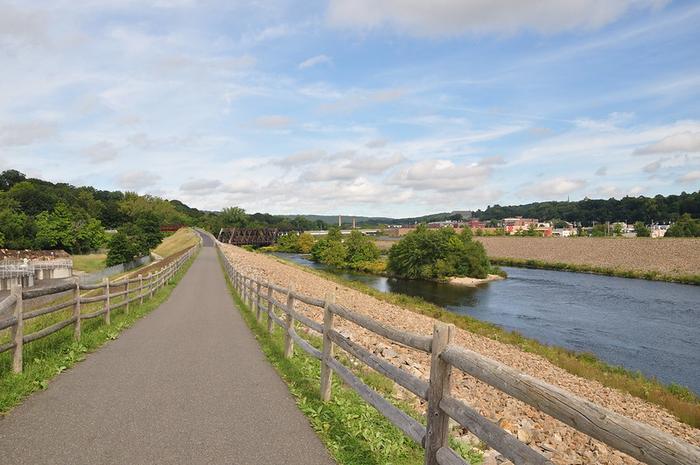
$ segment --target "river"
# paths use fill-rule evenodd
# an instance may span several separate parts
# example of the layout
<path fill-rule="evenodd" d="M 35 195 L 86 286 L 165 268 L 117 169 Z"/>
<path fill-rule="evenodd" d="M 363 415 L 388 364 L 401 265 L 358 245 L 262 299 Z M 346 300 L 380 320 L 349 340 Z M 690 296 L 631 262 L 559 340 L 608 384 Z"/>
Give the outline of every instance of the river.
<path fill-rule="evenodd" d="M 344 278 L 361 282 L 378 290 L 420 297 L 453 312 L 493 323 L 507 330 L 514 330 L 543 343 L 594 354 L 605 362 L 643 373 L 667 383 L 678 383 L 700 393 L 700 286 L 611 277 L 591 274 L 504 267 L 509 278 L 475 288 L 440 283 L 399 279 L 341 271 L 333 271 Z M 278 253 L 279 257 L 309 267 L 320 269 L 327 268 L 298 254 Z"/>

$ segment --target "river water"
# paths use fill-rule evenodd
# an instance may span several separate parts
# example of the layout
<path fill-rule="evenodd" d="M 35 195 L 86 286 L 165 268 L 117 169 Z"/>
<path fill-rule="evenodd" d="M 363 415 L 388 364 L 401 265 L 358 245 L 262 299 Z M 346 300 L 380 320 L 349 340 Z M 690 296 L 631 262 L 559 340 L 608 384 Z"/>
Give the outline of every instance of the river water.
<path fill-rule="evenodd" d="M 399 293 L 419 297 L 456 313 L 470 316 L 493 323 L 507 330 L 515 330 L 540 342 L 582 352 L 593 353 L 606 362 L 643 373 L 667 383 L 672 382 L 687 386 L 700 394 L 700 286 L 696 286 L 568 272 L 503 267 L 509 278 L 474 288 L 440 283 L 399 279 L 340 271 L 333 271 L 344 278 L 361 282 L 383 292 Z M 280 257 L 308 267 L 323 269 L 327 268 L 298 254 L 278 253 Z"/>

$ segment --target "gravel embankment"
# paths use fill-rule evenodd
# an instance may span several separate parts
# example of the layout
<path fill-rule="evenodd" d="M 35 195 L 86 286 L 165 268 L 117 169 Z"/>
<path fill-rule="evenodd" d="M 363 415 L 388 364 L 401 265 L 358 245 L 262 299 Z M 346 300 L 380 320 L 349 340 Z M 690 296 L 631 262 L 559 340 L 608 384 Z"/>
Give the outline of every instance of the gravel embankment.
<path fill-rule="evenodd" d="M 548 453 L 556 464 L 631 464 L 639 462 L 594 440 L 475 379 L 460 372 L 454 377 L 456 394 L 487 417 L 497 422 L 527 443 Z M 644 422 L 700 446 L 700 432 L 676 420 L 674 416 L 661 408 L 625 393 L 603 386 L 596 382 L 577 377 L 553 365 L 541 357 L 521 351 L 514 347 L 458 329 L 456 339 L 459 344 L 544 380 L 631 418 Z M 322 298 L 333 292 L 337 302 L 355 311 L 370 315 L 377 320 L 400 329 L 430 335 L 435 320 L 374 298 L 277 260 L 272 257 L 246 251 L 237 247 L 224 245 L 225 252 L 245 273 L 286 287 L 291 285 L 298 291 L 311 296 Z M 394 344 L 337 317 L 338 325 L 345 334 L 391 362 L 426 380 L 429 372 L 429 361 L 426 355 Z M 317 320 L 322 322 L 322 310 L 308 307 L 298 304 L 298 308 Z"/>
<path fill-rule="evenodd" d="M 549 238 L 527 237 L 474 237 L 483 244 L 489 257 L 535 260 L 610 268 L 622 271 L 657 272 L 673 276 L 700 274 L 700 238 Z"/>

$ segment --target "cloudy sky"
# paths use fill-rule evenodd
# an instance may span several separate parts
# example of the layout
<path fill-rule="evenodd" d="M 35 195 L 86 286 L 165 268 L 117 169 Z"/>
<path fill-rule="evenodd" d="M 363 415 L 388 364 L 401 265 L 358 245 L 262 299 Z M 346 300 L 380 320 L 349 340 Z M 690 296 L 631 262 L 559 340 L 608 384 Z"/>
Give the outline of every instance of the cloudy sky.
<path fill-rule="evenodd" d="M 239 205 L 250 211 L 400 216 L 551 199 L 602 198 L 698 190 L 700 183 L 700 3 L 694 1 L 636 0 L 307 0 L 208 0 L 92 0 L 0 1 L 0 169 L 14 168 L 49 180 L 177 198 L 204 210 Z"/>

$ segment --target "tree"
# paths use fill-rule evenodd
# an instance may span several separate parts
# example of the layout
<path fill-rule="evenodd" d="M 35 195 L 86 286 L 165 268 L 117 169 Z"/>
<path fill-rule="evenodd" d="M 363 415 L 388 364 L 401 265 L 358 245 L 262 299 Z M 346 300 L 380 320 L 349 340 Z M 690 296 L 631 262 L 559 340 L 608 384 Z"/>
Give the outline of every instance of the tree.
<path fill-rule="evenodd" d="M 6 191 L 18 183 L 26 180 L 26 176 L 22 173 L 16 170 L 5 170 L 0 175 L 0 191 Z"/>
<path fill-rule="evenodd" d="M 428 229 L 425 225 L 421 225 L 405 236 L 389 250 L 388 269 L 398 276 L 414 279 L 441 279 L 454 276 L 466 276 L 480 278 L 485 278 L 492 269 L 482 244 L 472 240 L 471 231 L 464 230 L 461 234 L 457 234 L 452 228 Z"/>
<path fill-rule="evenodd" d="M 700 237 L 700 219 L 694 219 L 687 213 L 681 216 L 666 232 L 664 237 Z"/>
<path fill-rule="evenodd" d="M 619 223 L 615 223 L 613 227 L 613 234 L 618 237 L 621 237 L 623 233 L 623 229 L 621 224 Z"/>
<path fill-rule="evenodd" d="M 641 221 L 637 221 L 634 225 L 634 229 L 637 237 L 650 237 L 651 235 L 651 230 Z"/>
<path fill-rule="evenodd" d="M 315 241 L 312 235 L 308 233 L 302 233 L 298 239 L 298 252 L 301 253 L 306 254 L 310 253 L 313 247 Z"/>
<path fill-rule="evenodd" d="M 346 265 L 347 249 L 343 243 L 338 241 L 331 241 L 325 240 L 325 242 L 319 241 L 317 242 L 312 251 L 312 255 L 318 262 L 337 268 L 341 268 Z M 324 245 L 318 249 L 315 255 L 316 246 L 320 243 Z"/>
<path fill-rule="evenodd" d="M 150 212 L 142 212 L 137 217 L 134 224 L 138 227 L 142 234 L 142 240 L 146 248 L 150 250 L 158 246 L 163 239 L 163 234 L 160 230 L 161 223 L 156 215 Z"/>
<path fill-rule="evenodd" d="M 353 230 L 345 242 L 345 244 L 347 251 L 346 261 L 351 264 L 355 264 L 361 262 L 367 262 L 375 260 L 379 258 L 380 252 L 375 243 L 369 238 L 357 230 Z"/>
<path fill-rule="evenodd" d="M 72 213 L 64 203 L 58 203 L 52 213 L 45 211 L 36 216 L 36 235 L 35 242 L 37 248 L 47 248 L 51 249 L 56 248 L 72 251 L 76 241 L 74 233 Z"/>
<path fill-rule="evenodd" d="M 106 265 L 111 266 L 128 262 L 134 259 L 137 254 L 131 239 L 124 231 L 119 231 L 113 235 L 110 241 L 108 255 L 107 253 Z"/>

